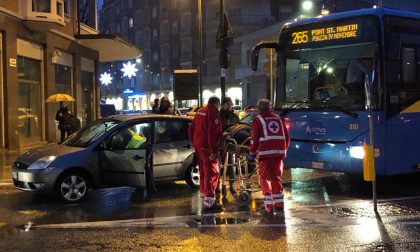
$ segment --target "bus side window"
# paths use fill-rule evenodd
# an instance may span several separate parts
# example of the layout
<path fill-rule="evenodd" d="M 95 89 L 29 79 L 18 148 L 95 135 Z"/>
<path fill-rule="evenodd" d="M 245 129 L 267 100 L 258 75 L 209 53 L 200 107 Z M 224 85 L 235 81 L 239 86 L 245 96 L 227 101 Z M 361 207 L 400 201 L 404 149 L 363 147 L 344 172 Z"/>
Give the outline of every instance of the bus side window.
<path fill-rule="evenodd" d="M 402 49 L 402 64 L 403 84 L 406 85 L 412 85 L 416 83 L 416 48 L 404 47 Z"/>
<path fill-rule="evenodd" d="M 399 62 L 395 61 L 387 61 L 389 92 L 389 115 L 392 116 L 406 109 L 416 102 L 420 100 L 420 84 L 419 86 L 420 77 L 419 73 L 420 67 L 417 63 L 420 59 L 418 53 L 418 47 L 408 46 L 403 46 L 401 49 L 401 59 Z"/>

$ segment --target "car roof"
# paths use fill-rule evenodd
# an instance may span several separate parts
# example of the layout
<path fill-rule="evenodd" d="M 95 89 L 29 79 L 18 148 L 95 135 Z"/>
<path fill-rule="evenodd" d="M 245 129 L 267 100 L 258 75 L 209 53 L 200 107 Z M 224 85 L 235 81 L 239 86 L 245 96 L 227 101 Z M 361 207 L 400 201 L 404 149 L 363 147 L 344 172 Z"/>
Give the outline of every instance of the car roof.
<path fill-rule="evenodd" d="M 120 115 L 110 116 L 103 119 L 112 119 L 124 122 L 133 120 L 144 119 L 151 119 L 149 118 L 158 119 L 175 119 L 192 120 L 192 118 L 190 117 L 174 115 L 170 115 L 152 114 L 143 114 L 139 115 Z"/>

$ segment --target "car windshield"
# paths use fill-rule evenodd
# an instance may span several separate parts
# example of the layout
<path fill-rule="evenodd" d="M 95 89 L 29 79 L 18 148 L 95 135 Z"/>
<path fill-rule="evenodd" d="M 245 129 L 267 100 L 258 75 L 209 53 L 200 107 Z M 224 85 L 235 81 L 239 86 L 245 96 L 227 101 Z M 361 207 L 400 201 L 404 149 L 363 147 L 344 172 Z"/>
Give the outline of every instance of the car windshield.
<path fill-rule="evenodd" d="M 106 132 L 115 126 L 120 123 L 120 121 L 114 120 L 100 120 L 91 125 L 87 126 L 88 127 L 83 128 L 70 136 L 69 138 L 62 143 L 63 145 L 75 147 L 80 147 L 84 148 L 87 147 L 100 137 Z"/>
<path fill-rule="evenodd" d="M 303 49 L 288 51 L 286 59 L 286 73 L 285 84 L 286 98 L 285 103 L 289 105 L 293 104 L 294 108 L 328 108 L 343 107 L 353 110 L 363 110 L 364 106 L 364 82 L 366 74 L 371 74 L 375 49 L 375 44 L 365 44 L 315 49 Z"/>
<path fill-rule="evenodd" d="M 257 112 L 243 112 L 241 115 L 241 123 L 252 124 L 253 121 L 257 115 Z"/>

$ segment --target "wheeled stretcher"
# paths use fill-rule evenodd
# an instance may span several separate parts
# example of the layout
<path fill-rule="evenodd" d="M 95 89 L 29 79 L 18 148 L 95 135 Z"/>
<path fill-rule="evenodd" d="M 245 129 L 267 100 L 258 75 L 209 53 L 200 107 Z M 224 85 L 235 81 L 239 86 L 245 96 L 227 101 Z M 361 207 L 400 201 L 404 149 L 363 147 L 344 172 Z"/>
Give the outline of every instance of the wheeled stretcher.
<path fill-rule="evenodd" d="M 257 173 L 257 163 L 248 163 L 247 156 L 249 153 L 249 147 L 251 142 L 250 131 L 251 130 L 249 125 L 238 125 L 225 131 L 223 135 L 222 154 L 222 164 L 223 172 L 221 176 L 222 194 L 225 198 L 227 194 L 227 188 L 226 181 L 227 169 L 231 167 L 236 168 L 238 175 L 236 177 L 239 183 L 239 188 L 236 188 L 239 192 L 237 199 L 241 205 L 248 205 L 251 201 L 251 194 L 260 190 L 260 188 L 253 188 L 252 179 Z"/>

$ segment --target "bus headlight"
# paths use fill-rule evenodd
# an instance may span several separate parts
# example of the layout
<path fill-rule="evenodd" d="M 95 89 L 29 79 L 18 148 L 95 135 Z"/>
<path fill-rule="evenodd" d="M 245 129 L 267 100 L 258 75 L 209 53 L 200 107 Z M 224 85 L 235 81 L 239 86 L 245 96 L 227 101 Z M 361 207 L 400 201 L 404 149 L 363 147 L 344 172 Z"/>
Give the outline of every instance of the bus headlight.
<path fill-rule="evenodd" d="M 351 158 L 360 159 L 364 159 L 365 153 L 364 147 L 362 146 L 353 146 L 355 147 L 350 147 L 349 154 L 350 152 L 350 156 Z"/>

